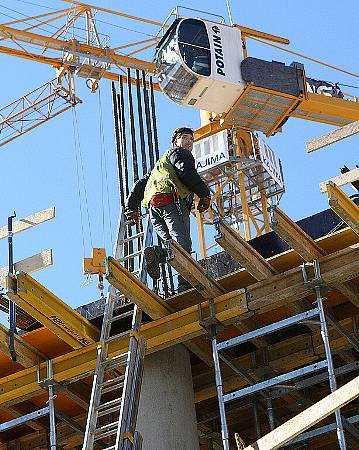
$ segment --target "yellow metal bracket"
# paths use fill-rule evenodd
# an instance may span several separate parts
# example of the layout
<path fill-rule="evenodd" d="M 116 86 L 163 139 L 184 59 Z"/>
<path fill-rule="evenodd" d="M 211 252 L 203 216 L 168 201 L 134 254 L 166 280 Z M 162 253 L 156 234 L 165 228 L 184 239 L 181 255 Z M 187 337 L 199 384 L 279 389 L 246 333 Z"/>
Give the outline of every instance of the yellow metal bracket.
<path fill-rule="evenodd" d="M 328 201 L 330 206 L 337 215 L 359 236 L 359 207 L 339 188 L 333 182 L 329 181 L 326 186 L 328 195 Z"/>
<path fill-rule="evenodd" d="M 132 433 L 128 432 L 127 432 L 123 434 L 123 438 L 129 440 L 133 445 L 134 443 L 134 438 Z"/>
<path fill-rule="evenodd" d="M 94 275 L 98 274 L 99 275 L 104 275 L 106 272 L 106 253 L 105 248 L 92 248 L 92 258 L 84 258 L 84 264 L 83 266 L 85 274 Z"/>
<path fill-rule="evenodd" d="M 99 339 L 99 330 L 86 319 L 30 276 L 23 272 L 21 272 L 15 276 L 8 276 L 6 282 L 8 297 L 34 318 L 41 323 L 74 349 L 78 349 L 96 343 Z"/>

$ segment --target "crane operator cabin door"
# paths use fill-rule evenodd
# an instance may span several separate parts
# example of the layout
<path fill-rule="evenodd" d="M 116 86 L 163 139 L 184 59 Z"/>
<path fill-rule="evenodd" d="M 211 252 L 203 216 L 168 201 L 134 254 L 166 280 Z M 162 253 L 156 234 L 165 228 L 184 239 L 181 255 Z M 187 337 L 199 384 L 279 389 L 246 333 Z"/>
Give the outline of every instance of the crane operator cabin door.
<path fill-rule="evenodd" d="M 157 73 L 160 86 L 166 95 L 179 104 L 191 106 L 196 108 L 219 113 L 227 112 L 236 101 L 246 85 L 242 78 L 240 67 L 243 58 L 243 54 L 239 29 L 225 25 L 197 19 L 178 19 L 171 26 L 156 48 L 156 59 Z"/>

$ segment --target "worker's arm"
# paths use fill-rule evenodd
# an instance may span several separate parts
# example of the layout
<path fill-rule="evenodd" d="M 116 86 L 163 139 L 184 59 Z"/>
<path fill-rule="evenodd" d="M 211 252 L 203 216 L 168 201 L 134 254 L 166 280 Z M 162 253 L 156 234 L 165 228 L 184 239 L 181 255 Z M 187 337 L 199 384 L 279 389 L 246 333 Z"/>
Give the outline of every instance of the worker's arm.
<path fill-rule="evenodd" d="M 193 156 L 191 152 L 181 147 L 174 147 L 169 153 L 169 158 L 170 162 L 174 167 L 177 175 L 184 185 L 190 189 L 193 192 L 198 195 L 199 198 L 210 197 L 210 191 L 207 185 L 202 179 L 198 173 L 195 167 L 195 161 Z"/>
<path fill-rule="evenodd" d="M 134 185 L 132 189 L 129 194 L 128 198 L 126 199 L 125 208 L 127 210 L 135 211 L 139 209 L 141 205 L 141 201 L 143 200 L 145 188 L 150 174 L 146 174 L 143 178 L 139 179 Z"/>

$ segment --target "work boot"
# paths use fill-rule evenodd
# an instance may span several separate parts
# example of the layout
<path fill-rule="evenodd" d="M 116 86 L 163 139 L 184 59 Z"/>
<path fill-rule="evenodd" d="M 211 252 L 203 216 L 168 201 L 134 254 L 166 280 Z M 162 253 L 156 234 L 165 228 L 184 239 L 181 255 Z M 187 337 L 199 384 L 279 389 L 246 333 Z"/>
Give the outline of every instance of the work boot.
<path fill-rule="evenodd" d="M 144 254 L 146 265 L 147 272 L 150 277 L 154 280 L 158 280 L 160 277 L 160 264 L 166 262 L 167 254 L 166 250 L 165 250 L 159 246 L 153 246 L 144 248 Z"/>

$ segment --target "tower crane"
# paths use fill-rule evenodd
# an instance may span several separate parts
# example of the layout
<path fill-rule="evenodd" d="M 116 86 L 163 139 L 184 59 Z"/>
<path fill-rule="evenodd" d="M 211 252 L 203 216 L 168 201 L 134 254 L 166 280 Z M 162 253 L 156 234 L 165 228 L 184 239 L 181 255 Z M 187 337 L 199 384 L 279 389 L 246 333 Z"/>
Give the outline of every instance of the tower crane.
<path fill-rule="evenodd" d="M 212 186 L 214 201 L 207 214 L 198 216 L 202 257 L 206 255 L 203 223 L 212 222 L 215 214 L 226 218 L 248 239 L 269 231 L 268 202 L 270 198 L 279 198 L 284 191 L 284 182 L 279 159 L 257 133 L 261 132 L 268 137 L 280 131 L 287 120 L 292 117 L 341 126 L 359 119 L 359 102 L 357 97 L 342 92 L 338 85 L 307 77 L 302 63 L 294 62 L 288 66 L 279 62 L 261 60 L 248 55 L 247 40 L 252 39 L 274 46 L 290 44 L 288 39 L 238 25 L 228 25 L 217 18 L 213 21 L 180 16 L 176 7 L 164 23 L 158 22 L 79 2 L 66 0 L 73 7 L 0 24 L 0 39 L 8 44 L 0 46 L 0 52 L 50 65 L 56 69 L 56 79 L 0 110 L 0 146 L 6 143 L 82 101 L 75 95 L 74 75 L 86 80 L 93 93 L 102 78 L 117 80 L 122 67 L 139 69 L 156 76 L 158 80 L 153 86 L 176 103 L 201 110 L 201 127 L 195 132 L 198 169 Z M 156 29 L 148 39 L 111 47 L 107 38 L 98 31 L 95 15 L 98 11 L 122 17 Z M 42 26 L 55 23 L 66 18 L 65 22 L 50 35 L 40 34 Z M 139 59 L 133 56 L 156 45 L 154 60 Z M 71 34 L 72 28 L 82 20 L 85 24 L 82 38 Z M 226 143 L 224 150 L 215 155 L 206 153 L 220 141 Z M 43 54 L 50 50 L 57 56 L 51 57 Z"/>

